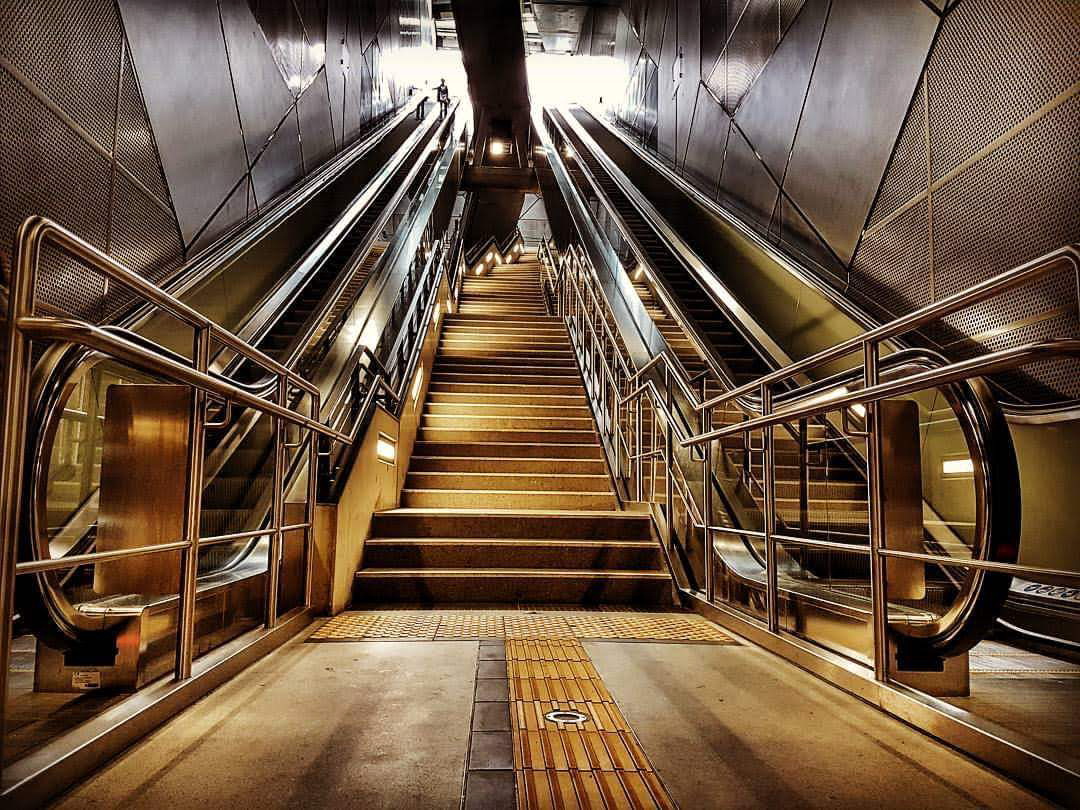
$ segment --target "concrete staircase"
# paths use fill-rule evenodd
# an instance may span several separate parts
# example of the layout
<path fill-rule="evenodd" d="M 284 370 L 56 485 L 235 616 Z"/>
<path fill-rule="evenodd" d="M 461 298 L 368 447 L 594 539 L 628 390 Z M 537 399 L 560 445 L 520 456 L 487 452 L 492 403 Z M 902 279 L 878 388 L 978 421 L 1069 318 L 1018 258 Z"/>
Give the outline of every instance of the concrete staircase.
<path fill-rule="evenodd" d="M 645 514 L 619 511 L 564 325 L 545 309 L 536 255 L 526 254 L 514 264 L 496 266 L 487 276 L 466 279 L 457 313 L 446 317 L 417 440 L 398 509 L 377 513 L 354 586 L 354 602 L 448 602 L 671 603 L 671 584 Z"/>

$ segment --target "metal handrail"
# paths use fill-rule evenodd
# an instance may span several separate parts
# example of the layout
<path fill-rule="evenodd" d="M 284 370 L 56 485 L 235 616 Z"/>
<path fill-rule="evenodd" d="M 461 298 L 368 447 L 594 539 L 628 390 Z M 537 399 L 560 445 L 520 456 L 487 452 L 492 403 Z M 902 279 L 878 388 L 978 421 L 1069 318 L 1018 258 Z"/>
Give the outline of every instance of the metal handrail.
<path fill-rule="evenodd" d="M 19 229 L 7 324 L 2 434 L 5 452 L 0 462 L 0 609 L 4 613 L 0 629 L 0 660 L 7 660 L 11 642 L 11 615 L 16 575 L 37 573 L 36 568 L 17 566 L 17 540 L 29 515 L 24 496 L 24 470 L 29 424 L 31 362 L 30 341 L 36 339 L 63 341 L 95 349 L 156 375 L 189 386 L 193 391 L 191 404 L 183 538 L 175 543 L 79 555 L 78 564 L 152 553 L 182 552 L 178 630 L 174 673 L 177 680 L 190 677 L 194 653 L 195 609 L 207 396 L 256 409 L 274 419 L 275 452 L 272 522 L 261 531 L 271 537 L 270 560 L 278 560 L 283 543 L 285 470 L 284 425 L 289 422 L 310 431 L 307 444 L 309 479 L 305 507 L 308 515 L 314 514 L 316 445 L 311 434 L 348 444 L 352 439 L 289 406 L 288 390 L 297 388 L 311 396 L 312 414 L 318 415 L 319 390 L 299 375 L 56 223 L 41 217 L 30 217 Z M 71 319 L 35 315 L 40 257 L 44 245 L 50 245 L 108 279 L 136 293 L 145 302 L 186 324 L 195 333 L 190 366 L 171 352 L 143 338 L 126 338 L 121 331 Z M 216 340 L 278 378 L 275 400 L 260 398 L 209 372 L 210 347 Z M 278 565 L 270 564 L 267 573 L 266 625 L 271 628 L 277 623 Z M 6 688 L 7 667 L 0 668 L 0 695 Z M 305 603 L 310 603 L 310 574 L 305 577 Z M 311 541 L 309 516 L 306 540 Z"/>
<path fill-rule="evenodd" d="M 1066 245 L 1051 252 L 945 297 L 905 315 L 836 344 L 832 347 L 700 403 L 699 410 L 710 407 L 758 390 L 763 386 L 783 381 L 833 360 L 843 357 L 911 331 L 963 309 L 1038 280 L 1054 272 L 1060 272 L 1063 266 L 1070 266 L 1077 277 L 1078 302 L 1080 299 L 1080 246 Z"/>
<path fill-rule="evenodd" d="M 1080 357 L 1080 339 L 1062 339 L 1029 343 L 946 365 L 896 380 L 876 384 L 850 392 L 842 391 L 831 397 L 814 397 L 811 402 L 801 406 L 797 403 L 746 421 L 696 435 L 682 442 L 683 446 L 695 446 L 726 436 L 760 429 L 857 405 L 864 405 L 891 397 L 913 393 L 947 384 L 1016 368 L 1036 362 L 1064 357 Z M 711 407 L 716 401 L 725 402 L 727 397 L 713 399 L 701 404 L 701 408 Z"/>
<path fill-rule="evenodd" d="M 343 213 L 319 238 L 295 265 L 288 277 L 301 279 L 282 295 L 279 285 L 262 299 L 241 329 L 241 337 L 255 341 L 261 338 L 269 322 L 265 314 L 280 311 L 303 293 L 307 282 L 330 256 L 409 158 L 417 153 L 419 146 L 425 139 L 432 142 L 441 140 L 454 124 L 457 101 L 455 107 L 433 129 L 418 128 L 395 152 L 394 158 L 382 166 L 369 184 L 356 196 Z M 329 304 L 324 308 L 318 308 L 300 328 L 280 363 L 291 368 L 311 348 L 312 338 L 317 332 L 326 311 L 339 296 L 352 277 L 352 272 L 343 274 L 322 298 Z M 373 245 L 374 235 L 390 216 L 422 169 L 424 161 L 417 159 L 412 164 L 384 209 L 370 226 L 369 236 L 356 252 L 364 257 Z M 213 366 L 223 368 L 226 374 L 234 372 L 238 365 L 237 361 L 219 356 Z M 271 378 L 251 383 L 239 383 L 252 390 L 266 390 L 274 384 Z"/>

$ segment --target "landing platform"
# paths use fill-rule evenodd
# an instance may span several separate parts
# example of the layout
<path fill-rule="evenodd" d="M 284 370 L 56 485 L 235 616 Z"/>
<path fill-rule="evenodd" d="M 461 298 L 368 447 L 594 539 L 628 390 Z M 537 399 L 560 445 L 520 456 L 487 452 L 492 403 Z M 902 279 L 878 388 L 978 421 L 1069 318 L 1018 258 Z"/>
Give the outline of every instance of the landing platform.
<path fill-rule="evenodd" d="M 453 606 L 450 610 L 398 608 L 350 612 L 312 626 L 310 631 L 267 657 L 165 725 L 56 803 L 58 807 L 291 807 L 422 808 L 643 807 L 724 808 L 772 806 L 827 807 L 1042 807 L 1038 798 L 953 751 L 768 653 L 741 642 L 695 614 L 649 610 Z"/>

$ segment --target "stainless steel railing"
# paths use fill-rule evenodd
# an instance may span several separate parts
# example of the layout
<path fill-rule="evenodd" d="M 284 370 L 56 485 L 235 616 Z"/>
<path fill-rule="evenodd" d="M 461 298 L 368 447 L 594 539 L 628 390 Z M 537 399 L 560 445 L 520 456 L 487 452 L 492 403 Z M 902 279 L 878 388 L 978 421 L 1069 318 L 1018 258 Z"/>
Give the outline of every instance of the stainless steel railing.
<path fill-rule="evenodd" d="M 305 552 L 304 603 L 309 605 L 313 508 L 315 503 L 315 475 L 308 475 L 304 521 L 287 526 L 284 517 L 286 425 L 294 425 L 307 436 L 291 446 L 313 472 L 317 464 L 315 436 L 347 444 L 351 438 L 317 421 L 319 392 L 312 384 L 59 225 L 42 217 L 31 217 L 19 229 L 7 324 L 3 416 L 0 432 L 5 450 L 0 465 L 0 658 L 7 662 L 11 643 L 13 601 L 16 577 L 43 575 L 51 571 L 125 557 L 180 552 L 179 611 L 174 676 L 181 680 L 191 676 L 194 649 L 197 564 L 199 547 L 235 541 L 243 536 L 269 535 L 270 545 L 265 623 L 268 628 L 278 623 L 278 565 L 286 532 L 304 531 Z M 32 507 L 27 498 L 32 340 L 68 343 L 86 347 L 192 391 L 185 482 L 183 535 L 172 543 L 76 555 L 56 560 L 17 561 L 17 540 L 27 529 Z M 254 409 L 273 420 L 274 446 L 273 505 L 269 524 L 256 531 L 202 538 L 199 534 L 207 403 L 209 398 Z M 40 257 L 45 246 L 69 256 L 112 283 L 118 284 L 192 330 L 192 356 L 185 358 L 123 330 L 38 313 L 36 305 Z M 275 391 L 260 397 L 209 370 L 211 345 L 223 345 L 276 378 Z M 293 390 L 302 392 L 312 405 L 308 414 L 288 394 Z M 0 695 L 6 692 L 7 665 L 0 671 Z"/>
<path fill-rule="evenodd" d="M 975 603 L 988 573 L 1017 574 L 1075 582 L 1077 573 L 1016 565 L 1019 490 L 1007 467 L 1015 464 L 1010 442 L 1005 453 L 994 448 L 1006 429 L 993 402 L 970 395 L 960 406 L 972 421 L 967 431 L 978 487 L 979 532 L 996 540 L 977 543 L 970 559 L 887 548 L 883 542 L 880 440 L 875 402 L 965 382 L 983 375 L 1052 357 L 1080 355 L 1080 340 L 1061 340 L 1023 346 L 956 363 L 939 358 L 928 367 L 909 362 L 903 352 L 884 360 L 895 368 L 882 376 L 881 343 L 953 312 L 1058 272 L 1077 271 L 1077 249 L 1069 246 L 802 361 L 711 398 L 698 393 L 666 350 L 634 369 L 611 324 L 613 316 L 585 252 L 575 244 L 561 255 L 549 244 L 539 251 L 556 310 L 566 321 L 599 417 L 598 422 L 616 469 L 631 496 L 664 505 L 655 514 L 670 545 L 673 530 L 672 513 L 676 499 L 685 504 L 691 526 L 705 533 L 705 597 L 714 600 L 714 540 L 723 532 L 763 541 L 768 628 L 779 629 L 778 544 L 859 554 L 870 558 L 875 673 L 883 679 L 890 615 L 883 583 L 884 560 L 890 557 L 967 570 L 968 583 L 957 606 L 940 620 L 939 649 L 957 651 L 972 640 L 960 634 L 985 631 L 973 615 Z M 777 458 L 771 431 L 841 410 L 847 420 L 852 409 L 865 409 L 861 434 L 866 435 L 870 528 L 867 546 L 798 536 L 777 530 L 775 496 Z M 742 436 L 746 443 L 754 430 L 763 431 L 763 531 L 715 523 L 714 487 L 708 485 L 717 469 L 716 445 L 723 437 Z M 838 358 L 862 352 L 864 364 L 836 378 L 813 383 L 801 382 L 801 374 Z M 761 404 L 760 415 L 746 414 L 742 422 L 715 429 L 711 423 L 716 408 L 754 395 Z M 699 425 L 688 431 L 676 410 L 675 397 L 683 397 L 701 417 Z M 649 413 L 651 424 L 643 425 L 642 411 Z"/>

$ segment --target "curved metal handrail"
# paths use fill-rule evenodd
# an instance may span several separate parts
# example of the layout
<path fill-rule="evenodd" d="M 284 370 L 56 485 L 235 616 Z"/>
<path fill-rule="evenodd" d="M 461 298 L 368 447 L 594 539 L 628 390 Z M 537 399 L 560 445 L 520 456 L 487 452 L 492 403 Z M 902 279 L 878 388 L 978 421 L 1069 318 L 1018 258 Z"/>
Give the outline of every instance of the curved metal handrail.
<path fill-rule="evenodd" d="M 888 356 L 881 371 L 916 362 L 927 364 L 924 369 L 876 384 L 880 387 L 849 391 L 844 383 L 853 384 L 862 371 L 856 368 L 784 393 L 781 410 L 720 429 L 689 435 L 665 407 L 665 398 L 649 373 L 661 367 L 678 384 L 692 407 L 701 413 L 707 409 L 690 384 L 681 378 L 667 351 L 658 353 L 639 368 L 625 375 L 620 408 L 648 392 L 655 407 L 672 426 L 680 446 L 700 449 L 714 439 L 815 416 L 886 397 L 949 385 L 957 385 L 950 398 L 961 418 L 971 453 L 979 470 L 978 506 L 980 535 L 974 560 L 960 559 L 947 564 L 968 566 L 969 572 L 951 609 L 940 619 L 904 628 L 907 637 L 926 642 L 940 655 L 964 650 L 982 636 L 992 620 L 993 608 L 1007 596 L 1008 582 L 993 566 L 1014 564 L 1019 535 L 1018 514 L 1015 508 L 1018 489 L 1015 456 L 1002 415 L 987 390 L 979 394 L 967 383 L 972 377 L 1040 359 L 1080 352 L 1080 341 L 1061 341 L 1012 349 L 956 364 L 922 351 L 909 350 Z M 547 244 L 539 251 L 545 266 L 573 260 L 586 264 L 585 254 L 573 245 L 560 256 Z M 707 525 L 683 474 L 681 490 L 694 521 Z M 944 303 L 943 307 L 971 305 L 983 295 L 981 287 Z M 1031 281 L 1039 276 L 1021 270 L 1021 281 L 1011 274 L 998 283 L 1011 289 L 1025 279 Z M 878 329 L 874 334 L 882 340 L 900 333 L 900 327 Z M 805 545 L 859 550 L 846 544 L 812 541 Z M 813 404 L 798 408 L 798 400 L 804 392 L 815 393 Z M 568 277 L 564 267 L 550 282 L 556 287 L 565 284 Z M 820 397 L 819 391 L 829 385 L 839 386 L 837 396 Z M 732 401 L 731 392 L 711 399 L 713 405 Z M 589 293 L 578 290 L 575 299 L 584 307 Z M 941 558 L 926 554 L 927 562 L 935 563 Z M 760 398 L 771 405 L 771 391 Z M 596 336 L 591 320 L 586 320 L 591 335 Z M 799 539 L 782 536 L 785 543 Z M 767 537 L 775 532 L 755 533 Z M 777 374 L 776 380 L 790 379 Z M 594 298 L 587 303 L 600 305 Z"/>

